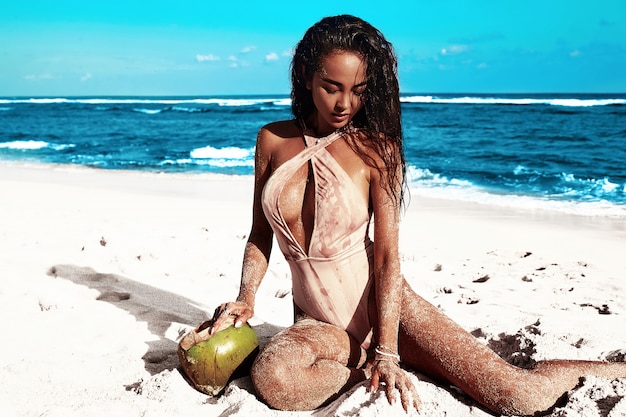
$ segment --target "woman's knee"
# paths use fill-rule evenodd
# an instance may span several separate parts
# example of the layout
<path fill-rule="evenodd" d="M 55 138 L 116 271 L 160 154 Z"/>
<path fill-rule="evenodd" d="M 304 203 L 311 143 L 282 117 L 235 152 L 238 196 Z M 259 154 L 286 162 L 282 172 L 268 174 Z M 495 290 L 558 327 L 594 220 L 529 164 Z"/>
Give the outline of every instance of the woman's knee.
<path fill-rule="evenodd" d="M 302 321 L 285 330 L 273 338 L 261 351 L 254 362 L 251 372 L 252 381 L 258 395 L 271 407 L 283 410 L 310 410 L 320 406 L 350 382 L 351 370 L 347 368 L 350 354 L 350 344 L 346 342 L 348 336 L 341 338 L 333 328 L 313 322 Z"/>
<path fill-rule="evenodd" d="M 270 349 L 264 349 L 258 355 L 251 369 L 251 376 L 253 384 L 257 393 L 269 406 L 277 409 L 286 410 L 293 407 L 292 401 L 294 397 L 292 378 L 294 372 L 293 365 L 288 362 L 286 358 L 278 355 Z"/>

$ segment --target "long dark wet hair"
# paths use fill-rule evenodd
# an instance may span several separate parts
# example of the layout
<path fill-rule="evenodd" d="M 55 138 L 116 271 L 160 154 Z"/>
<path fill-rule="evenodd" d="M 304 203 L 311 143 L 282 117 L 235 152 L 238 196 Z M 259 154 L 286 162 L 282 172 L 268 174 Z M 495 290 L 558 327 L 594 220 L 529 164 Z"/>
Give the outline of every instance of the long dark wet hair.
<path fill-rule="evenodd" d="M 388 187 L 397 205 L 402 205 L 406 183 L 406 165 L 403 149 L 403 139 L 401 125 L 401 114 L 397 68 L 397 61 L 393 48 L 380 31 L 360 18 L 348 14 L 324 18 L 308 29 L 296 48 L 291 64 L 291 75 L 292 87 L 291 94 L 293 114 L 297 120 L 304 122 L 316 111 L 311 92 L 306 85 L 316 71 L 321 70 L 321 60 L 337 51 L 354 52 L 363 57 L 366 65 L 366 85 L 364 104 L 360 111 L 353 117 L 352 122 L 355 127 L 362 128 L 368 138 L 367 143 L 382 159 L 383 167 L 376 166 L 373 160 L 356 146 L 351 144 L 354 150 L 368 163 L 378 168 L 382 178 L 386 179 Z"/>

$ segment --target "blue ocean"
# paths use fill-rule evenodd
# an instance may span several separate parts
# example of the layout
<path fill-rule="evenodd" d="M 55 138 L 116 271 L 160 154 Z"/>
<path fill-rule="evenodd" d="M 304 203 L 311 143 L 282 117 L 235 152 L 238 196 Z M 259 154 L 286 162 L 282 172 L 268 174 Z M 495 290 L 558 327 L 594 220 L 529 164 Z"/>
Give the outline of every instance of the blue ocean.
<path fill-rule="evenodd" d="M 582 95 L 544 94 L 540 95 L 404 94 L 402 98 L 402 114 L 411 193 L 468 201 L 480 201 L 513 207 L 544 208 L 589 215 L 626 217 L 626 94 Z M 0 98 L 0 164 L 66 164 L 99 169 L 198 174 L 252 175 L 255 139 L 258 129 L 268 122 L 291 117 L 289 97 L 276 96 L 193 97 L 140 97 Z"/>

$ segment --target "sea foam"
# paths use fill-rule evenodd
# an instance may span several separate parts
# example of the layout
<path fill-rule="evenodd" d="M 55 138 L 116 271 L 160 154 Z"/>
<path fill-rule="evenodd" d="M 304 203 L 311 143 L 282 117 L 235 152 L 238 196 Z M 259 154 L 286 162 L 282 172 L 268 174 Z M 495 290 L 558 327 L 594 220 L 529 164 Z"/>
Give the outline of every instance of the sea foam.
<path fill-rule="evenodd" d="M 483 104 L 506 105 L 548 105 L 572 107 L 584 107 L 614 105 L 626 105 L 626 99 L 600 99 L 596 98 L 584 99 L 566 98 L 568 99 L 550 98 L 523 98 L 525 97 L 513 98 L 483 97 L 466 96 L 464 97 L 454 97 L 418 96 L 406 96 L 401 98 L 401 101 L 406 103 L 439 104 Z"/>
<path fill-rule="evenodd" d="M 6 149 L 21 150 L 36 150 L 46 148 L 50 148 L 56 150 L 62 150 L 73 147 L 76 145 L 68 144 L 52 144 L 44 141 L 32 140 L 28 140 L 26 141 L 16 141 L 6 142 L 0 143 L 0 148 Z"/>

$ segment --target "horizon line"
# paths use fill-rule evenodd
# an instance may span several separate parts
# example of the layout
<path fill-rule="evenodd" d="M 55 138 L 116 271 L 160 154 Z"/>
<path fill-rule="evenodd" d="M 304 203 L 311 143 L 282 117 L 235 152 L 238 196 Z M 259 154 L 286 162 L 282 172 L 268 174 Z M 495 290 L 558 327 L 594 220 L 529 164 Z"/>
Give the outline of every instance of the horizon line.
<path fill-rule="evenodd" d="M 42 99 L 65 98 L 116 98 L 123 97 L 130 98 L 134 97 L 185 98 L 196 98 L 255 97 L 289 97 L 290 93 L 269 93 L 247 94 L 235 93 L 237 94 L 196 94 L 192 95 L 186 94 L 167 94 L 163 95 L 157 94 L 120 94 L 66 95 L 0 95 L 0 99 Z M 626 91 L 622 92 L 401 92 L 399 96 L 434 96 L 438 95 L 453 96 L 471 96 L 504 95 L 511 96 L 540 95 L 544 96 L 551 95 L 605 96 L 610 95 L 626 95 Z"/>

